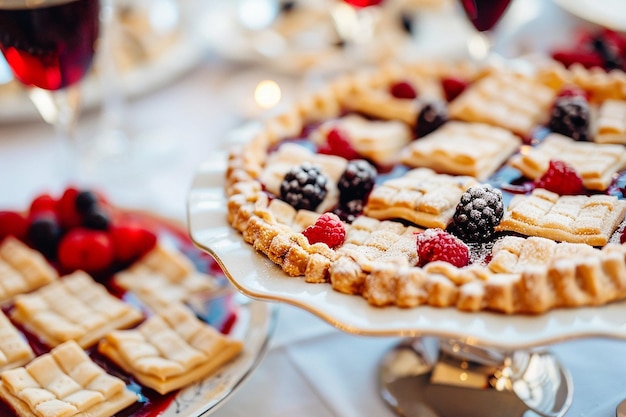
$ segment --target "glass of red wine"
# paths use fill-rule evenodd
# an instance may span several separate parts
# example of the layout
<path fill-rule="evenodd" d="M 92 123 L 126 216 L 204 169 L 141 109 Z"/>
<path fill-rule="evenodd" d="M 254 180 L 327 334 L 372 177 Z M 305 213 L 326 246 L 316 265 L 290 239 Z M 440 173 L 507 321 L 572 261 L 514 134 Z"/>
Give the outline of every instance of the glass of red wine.
<path fill-rule="evenodd" d="M 33 102 L 46 122 L 53 124 L 57 129 L 60 135 L 66 138 L 72 152 L 79 152 L 78 144 L 75 139 L 75 128 L 79 107 L 79 84 L 88 72 L 93 62 L 96 42 L 99 36 L 100 0 L 0 0 L 0 48 L 16 79 L 26 87 Z M 76 161 L 68 161 L 70 170 L 75 168 Z"/>
<path fill-rule="evenodd" d="M 491 53 L 492 39 L 492 32 L 495 27 L 507 10 L 511 0 L 460 0 L 461 5 L 467 18 L 471 23 L 477 32 L 475 36 L 470 39 L 468 43 L 468 49 L 471 57 L 478 60 L 484 59 Z"/>

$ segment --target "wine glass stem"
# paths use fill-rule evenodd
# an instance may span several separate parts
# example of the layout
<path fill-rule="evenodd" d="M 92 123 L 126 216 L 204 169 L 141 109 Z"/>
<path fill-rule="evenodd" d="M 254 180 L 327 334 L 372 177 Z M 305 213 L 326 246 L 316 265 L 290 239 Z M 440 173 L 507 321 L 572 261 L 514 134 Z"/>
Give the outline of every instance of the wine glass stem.
<path fill-rule="evenodd" d="M 36 87 L 32 87 L 29 91 L 29 97 L 45 121 L 54 126 L 56 132 L 60 139 L 59 148 L 59 166 L 65 171 L 63 176 L 70 180 L 75 180 L 78 173 L 79 167 L 79 156 L 82 150 L 82 144 L 77 140 L 76 131 L 76 124 L 79 111 L 80 97 L 80 90 L 78 84 L 74 84 L 63 89 L 52 91 L 46 90 Z"/>
<path fill-rule="evenodd" d="M 481 32 L 477 31 L 470 38 L 468 41 L 468 50 L 470 58 L 478 62 L 484 61 L 490 54 L 492 50 L 492 39 L 490 31 Z"/>

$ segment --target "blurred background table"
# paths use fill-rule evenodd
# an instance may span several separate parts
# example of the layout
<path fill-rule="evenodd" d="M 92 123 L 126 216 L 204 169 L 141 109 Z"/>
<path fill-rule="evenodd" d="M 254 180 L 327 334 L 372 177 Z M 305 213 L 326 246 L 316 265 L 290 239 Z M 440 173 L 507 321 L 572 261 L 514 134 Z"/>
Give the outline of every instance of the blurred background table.
<path fill-rule="evenodd" d="M 108 175 L 106 180 L 95 178 L 92 183 L 103 189 L 114 203 L 124 206 L 142 208 L 185 221 L 186 197 L 196 167 L 215 150 L 222 148 L 229 132 L 261 114 L 260 109 L 250 108 L 233 94 L 232 87 L 248 88 L 246 75 L 268 74 L 281 82 L 286 100 L 294 98 L 296 89 L 303 85 L 302 74 L 279 74 L 265 68 L 260 69 L 253 64 L 229 61 L 207 49 L 193 67 L 181 73 L 177 79 L 158 89 L 135 98 L 127 106 L 126 119 L 141 130 L 153 130 L 174 137 L 175 146 L 149 166 L 140 166 L 130 174 Z M 286 305 L 280 305 L 277 324 L 267 356 L 245 384 L 238 389 L 214 414 L 221 417 L 255 416 L 259 417 L 304 415 L 321 417 L 394 416 L 377 394 L 377 365 L 382 356 L 399 339 L 362 337 L 344 333 L 308 313 Z M 0 126 L 0 208 L 25 208 L 34 195 L 43 191 L 57 191 L 65 186 L 54 154 L 55 142 L 50 126 L 36 119 L 19 122 L 4 121 Z M 567 416 L 613 417 L 616 406 L 626 395 L 626 341 L 588 339 L 561 343 L 550 347 L 574 377 L 574 401 Z M 514 5 L 516 13 L 505 18 L 502 30 L 505 39 L 526 26 L 529 16 L 545 23 L 570 18 L 548 1 L 517 0 Z M 97 128 L 100 113 L 90 110 L 80 120 L 79 135 L 88 135 Z"/>

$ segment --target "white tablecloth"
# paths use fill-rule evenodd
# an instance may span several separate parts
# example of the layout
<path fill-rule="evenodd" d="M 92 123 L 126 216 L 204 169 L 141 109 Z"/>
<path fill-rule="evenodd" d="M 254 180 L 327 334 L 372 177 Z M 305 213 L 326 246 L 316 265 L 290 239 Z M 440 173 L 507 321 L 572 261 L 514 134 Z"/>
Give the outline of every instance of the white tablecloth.
<path fill-rule="evenodd" d="M 328 417 L 394 416 L 377 394 L 377 368 L 381 355 L 399 339 L 389 338 L 359 337 L 341 332 L 311 314 L 292 307 L 281 305 L 276 328 L 266 357 L 247 382 L 214 413 L 218 417 L 268 416 L 306 416 Z M 176 144 L 154 164 L 142 167 L 131 175 L 119 175 L 91 183 L 102 188 L 115 204 L 143 208 L 184 221 L 187 192 L 196 166 L 222 145 L 226 132 L 242 123 L 242 115 L 237 112 L 238 102 L 226 94 L 241 78 L 237 78 L 240 69 L 210 56 L 174 84 L 129 103 L 126 118 L 142 131 L 157 131 L 175 137 Z M 0 208 L 24 209 L 35 195 L 44 191 L 57 192 L 65 186 L 54 156 L 55 140 L 50 127 L 37 120 L 30 123 L 0 125 Z M 550 348 L 572 373 L 575 390 L 573 403 L 567 416 L 613 417 L 616 405 L 626 396 L 626 341 L 588 339 L 557 344 Z M 97 112 L 81 118 L 80 134 L 87 137 L 97 126 Z"/>

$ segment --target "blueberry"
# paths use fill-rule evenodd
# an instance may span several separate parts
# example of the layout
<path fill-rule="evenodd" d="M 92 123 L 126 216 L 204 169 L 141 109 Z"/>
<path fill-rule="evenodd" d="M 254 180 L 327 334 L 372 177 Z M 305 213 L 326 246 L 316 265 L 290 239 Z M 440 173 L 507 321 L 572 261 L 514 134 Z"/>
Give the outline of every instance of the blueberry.
<path fill-rule="evenodd" d="M 32 220 L 27 231 L 27 238 L 30 244 L 48 258 L 54 258 L 61 235 L 61 228 L 55 216 L 51 213 L 42 212 L 42 213 Z"/>
<path fill-rule="evenodd" d="M 90 212 L 94 210 L 98 205 L 98 197 L 94 192 L 90 191 L 80 191 L 76 196 L 75 202 L 76 210 L 81 214 L 85 214 Z"/>
<path fill-rule="evenodd" d="M 99 230 L 108 230 L 111 222 L 109 217 L 107 213 L 100 209 L 97 208 L 85 214 L 83 218 L 83 226 L 90 229 Z"/>

